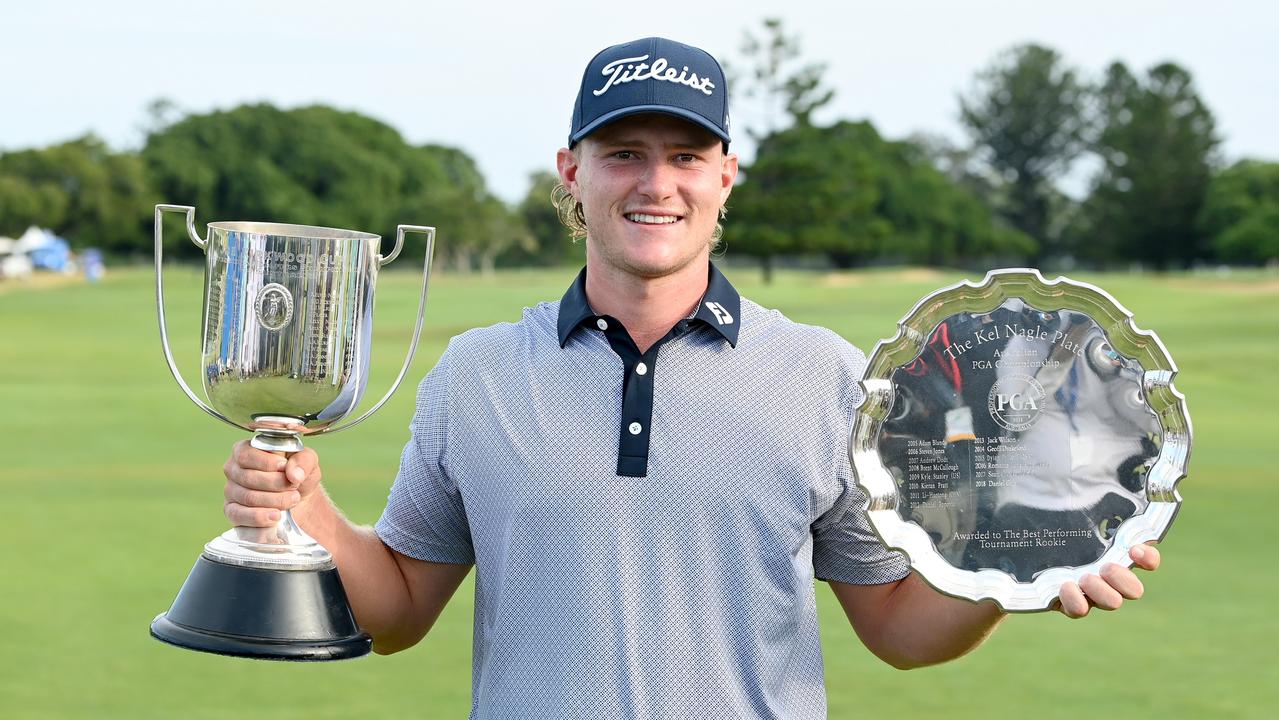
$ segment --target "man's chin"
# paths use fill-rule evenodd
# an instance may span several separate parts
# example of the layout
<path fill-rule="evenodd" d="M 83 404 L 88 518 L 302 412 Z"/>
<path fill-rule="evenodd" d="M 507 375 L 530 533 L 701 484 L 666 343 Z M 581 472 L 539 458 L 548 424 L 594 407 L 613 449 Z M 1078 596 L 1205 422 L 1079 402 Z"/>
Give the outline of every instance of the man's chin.
<path fill-rule="evenodd" d="M 699 249 L 692 249 L 683 243 L 656 242 L 652 239 L 632 238 L 610 244 L 593 242 L 588 238 L 588 255 L 594 255 L 606 265 L 638 278 L 651 279 L 666 277 L 679 272 L 709 256 L 709 242 Z"/>
<path fill-rule="evenodd" d="M 656 279 L 670 276 L 688 268 L 698 260 L 698 256 L 671 258 L 637 258 L 629 259 L 625 267 L 629 274 L 646 279 Z"/>

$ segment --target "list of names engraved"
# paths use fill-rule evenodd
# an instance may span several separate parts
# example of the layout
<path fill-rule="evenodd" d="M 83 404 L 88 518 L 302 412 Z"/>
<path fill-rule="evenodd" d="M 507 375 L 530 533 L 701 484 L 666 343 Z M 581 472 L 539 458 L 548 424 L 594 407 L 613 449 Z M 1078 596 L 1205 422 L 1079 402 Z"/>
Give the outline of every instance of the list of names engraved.
<path fill-rule="evenodd" d="M 960 478 L 959 467 L 948 459 L 945 441 L 917 438 L 909 438 L 906 443 L 905 489 L 907 494 L 907 502 L 920 505 L 931 497 L 949 490 Z"/>

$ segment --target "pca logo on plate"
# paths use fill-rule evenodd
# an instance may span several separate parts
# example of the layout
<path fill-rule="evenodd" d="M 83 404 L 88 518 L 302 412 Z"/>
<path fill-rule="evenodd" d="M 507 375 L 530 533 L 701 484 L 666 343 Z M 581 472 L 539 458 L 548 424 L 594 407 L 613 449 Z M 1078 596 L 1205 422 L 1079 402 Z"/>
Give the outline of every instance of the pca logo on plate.
<path fill-rule="evenodd" d="M 995 422 L 1004 428 L 1014 431 L 1023 431 L 1034 425 L 1040 416 L 1046 397 L 1046 392 L 1040 383 L 1032 377 L 1022 374 L 1012 374 L 1001 378 L 994 383 L 988 395 L 988 409 Z"/>

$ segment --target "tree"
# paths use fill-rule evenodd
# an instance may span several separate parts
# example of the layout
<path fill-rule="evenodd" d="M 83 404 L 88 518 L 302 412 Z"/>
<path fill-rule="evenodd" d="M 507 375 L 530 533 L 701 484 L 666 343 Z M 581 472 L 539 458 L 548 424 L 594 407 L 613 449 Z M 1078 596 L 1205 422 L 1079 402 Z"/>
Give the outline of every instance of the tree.
<path fill-rule="evenodd" d="M 986 201 L 991 207 L 995 207 L 1002 184 L 1000 180 L 980 158 L 980 151 L 970 146 L 958 145 L 945 136 L 927 133 L 914 133 L 906 139 L 926 154 L 933 166 L 954 183 L 966 189 L 974 195 Z"/>
<path fill-rule="evenodd" d="M 183 110 L 171 99 L 164 97 L 157 97 L 148 102 L 145 108 L 145 119 L 137 128 L 144 138 L 162 132 L 181 118 L 184 114 Z"/>
<path fill-rule="evenodd" d="M 562 265 L 580 265 L 583 261 L 583 244 L 573 242 L 569 232 L 560 221 L 557 211 L 552 202 L 552 192 L 559 183 L 559 178 L 554 172 L 541 171 L 530 174 L 530 188 L 515 210 L 528 234 L 531 243 L 526 247 L 514 247 L 498 259 L 501 264 L 518 266 L 525 265 L 549 266 Z"/>
<path fill-rule="evenodd" d="M 20 151 L 0 155 L 0 233 L 18 234 L 31 224 L 46 227 L 63 236 L 76 248 L 96 246 L 113 253 L 128 253 L 137 250 L 139 237 L 148 235 L 151 191 L 143 163 L 133 154 L 113 154 L 101 140 L 91 135 L 79 139 L 45 148 Z"/>
<path fill-rule="evenodd" d="M 501 201 L 487 191 L 483 177 L 473 159 L 462 150 L 438 145 L 422 147 L 414 166 L 423 173 L 421 185 L 415 185 L 407 200 L 406 212 L 427 218 L 440 229 L 441 237 L 448 240 L 438 245 L 436 257 L 447 266 L 463 272 L 478 268 L 487 273 L 493 270 L 498 255 L 512 247 L 531 245 L 531 238 L 518 220 Z M 435 171 L 434 165 L 443 170 L 443 179 L 429 176 Z"/>
<path fill-rule="evenodd" d="M 65 221 L 70 198 L 66 192 L 55 182 L 34 182 L 24 176 L 13 173 L 7 174 L 0 170 L 0 236 L 17 236 L 33 225 L 55 228 L 61 228 Z M 0 155 L 0 168 L 4 166 L 6 157 Z"/>
<path fill-rule="evenodd" d="M 1279 259 L 1279 163 L 1242 160 L 1212 177 L 1198 221 L 1199 229 L 1219 258 L 1228 262 L 1251 263 L 1274 262 Z"/>
<path fill-rule="evenodd" d="M 1173 63 L 1163 63 L 1148 70 L 1144 82 L 1132 75 L 1122 63 L 1113 63 L 1107 71 L 1105 81 L 1098 94 L 1098 134 L 1093 148 L 1103 162 L 1083 209 L 1088 240 L 1079 247 L 1082 255 L 1098 261 L 1113 257 L 1132 262 L 1149 263 L 1159 268 L 1188 264 L 1211 253 L 1198 221 L 1211 176 L 1216 139 L 1213 117 L 1196 92 L 1189 72 Z"/>
<path fill-rule="evenodd" d="M 395 129 L 371 118 L 322 106 L 285 110 L 262 104 L 184 118 L 150 135 L 142 152 L 162 197 L 168 202 L 195 205 L 200 217 L 207 220 L 264 220 L 365 230 L 393 238 L 397 223 L 435 225 L 439 230 L 438 256 L 444 265 L 465 269 L 488 266 L 499 251 L 523 238 L 506 207 L 489 193 L 474 161 L 461 150 L 436 145 L 414 146 L 406 143 Z M 174 234 L 175 250 L 192 257 L 197 251 Z M 406 258 L 421 257 L 421 245 L 405 248 Z"/>
<path fill-rule="evenodd" d="M 978 198 L 949 180 L 932 165 L 925 151 L 911 143 L 885 141 L 869 122 L 841 122 L 826 128 L 798 125 L 763 139 L 754 163 L 744 170 L 744 178 L 730 200 L 728 249 L 760 260 L 766 280 L 771 277 L 773 259 L 782 255 L 825 253 L 837 266 L 848 267 L 880 256 L 931 264 L 970 262 L 989 257 L 1020 257 L 1034 250 L 1033 242 L 1024 234 L 998 225 Z"/>
<path fill-rule="evenodd" d="M 1054 181 L 1064 175 L 1084 148 L 1085 113 L 1084 108 L 1086 88 L 1055 50 L 1029 43 L 1007 51 L 989 67 L 979 73 L 974 90 L 960 101 L 960 116 L 974 143 L 984 150 L 985 159 L 1006 186 L 997 210 L 1010 224 L 1041 243 L 1039 256 L 1055 249 L 1051 212 Z"/>
<path fill-rule="evenodd" d="M 747 127 L 747 133 L 757 142 L 771 134 L 792 125 L 811 125 L 812 112 L 832 101 L 834 91 L 821 86 L 826 64 L 814 63 L 795 66 L 801 54 L 799 36 L 787 35 L 781 18 L 767 18 L 762 21 L 762 32 L 758 35 L 746 29 L 740 49 L 749 64 L 747 77 L 734 78 L 733 86 L 739 89 L 743 97 L 757 101 L 762 111 L 762 130 Z M 789 123 L 782 122 L 783 113 L 788 117 Z M 730 65 L 729 69 L 736 74 L 736 68 Z"/>

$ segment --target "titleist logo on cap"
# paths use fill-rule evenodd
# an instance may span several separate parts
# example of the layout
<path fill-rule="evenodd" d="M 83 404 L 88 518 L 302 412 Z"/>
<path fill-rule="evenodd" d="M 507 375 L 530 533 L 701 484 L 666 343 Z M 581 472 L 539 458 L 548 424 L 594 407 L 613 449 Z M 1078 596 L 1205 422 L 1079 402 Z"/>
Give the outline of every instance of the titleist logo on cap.
<path fill-rule="evenodd" d="M 601 74 L 608 78 L 603 87 L 593 91 L 593 96 L 601 96 L 614 86 L 634 81 L 653 79 L 688 86 L 709 96 L 713 94 L 715 86 L 710 77 L 700 77 L 694 72 L 690 74 L 688 66 L 682 66 L 682 72 L 671 66 L 666 58 L 658 58 L 650 64 L 646 62 L 650 56 L 646 54 L 642 56 L 618 59 L 607 64 L 601 70 Z"/>

